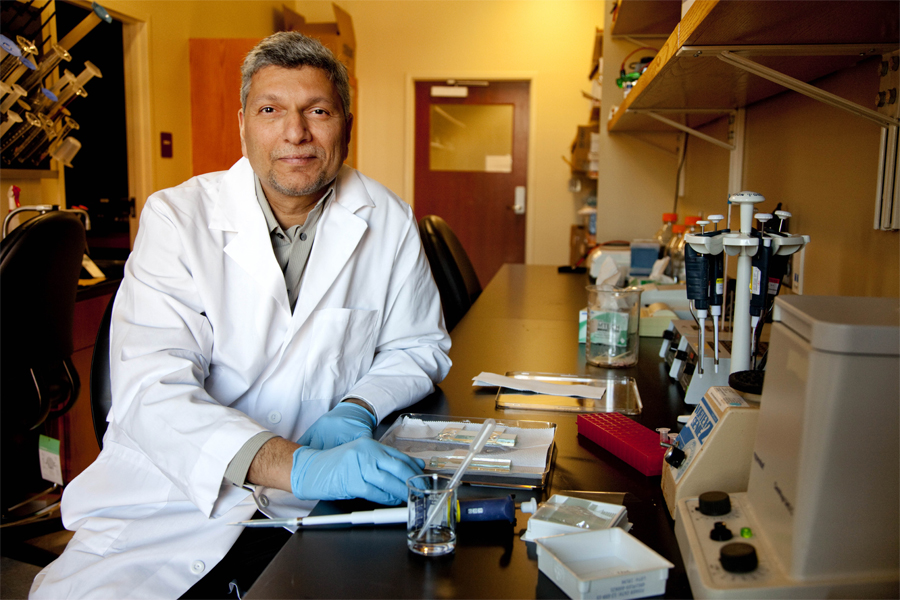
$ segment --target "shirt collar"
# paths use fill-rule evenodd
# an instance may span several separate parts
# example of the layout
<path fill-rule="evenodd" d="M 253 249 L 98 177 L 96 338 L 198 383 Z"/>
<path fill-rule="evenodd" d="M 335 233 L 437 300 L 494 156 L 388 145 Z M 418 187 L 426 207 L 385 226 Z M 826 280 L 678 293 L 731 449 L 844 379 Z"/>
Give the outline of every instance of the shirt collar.
<path fill-rule="evenodd" d="M 266 220 L 267 226 L 269 232 L 279 232 L 284 233 L 273 212 L 267 200 L 258 175 L 254 171 L 255 193 L 258 202 Z M 335 185 L 333 181 L 326 192 L 309 213 L 310 214 L 322 207 L 334 193 Z"/>

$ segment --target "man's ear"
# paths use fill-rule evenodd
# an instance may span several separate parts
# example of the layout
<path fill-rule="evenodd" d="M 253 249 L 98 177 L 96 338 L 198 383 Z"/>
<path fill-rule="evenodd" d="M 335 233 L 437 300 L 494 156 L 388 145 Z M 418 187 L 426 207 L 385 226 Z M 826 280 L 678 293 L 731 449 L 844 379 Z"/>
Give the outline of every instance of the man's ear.
<path fill-rule="evenodd" d="M 248 155 L 246 147 L 244 132 L 244 122 L 243 107 L 238 112 L 239 127 L 239 131 L 241 143 L 241 147 L 242 155 L 248 158 Z"/>
<path fill-rule="evenodd" d="M 349 153 L 349 146 L 351 138 L 352 127 L 353 123 L 353 115 L 349 114 L 347 118 L 345 127 L 344 152 L 344 157 L 345 161 Z"/>

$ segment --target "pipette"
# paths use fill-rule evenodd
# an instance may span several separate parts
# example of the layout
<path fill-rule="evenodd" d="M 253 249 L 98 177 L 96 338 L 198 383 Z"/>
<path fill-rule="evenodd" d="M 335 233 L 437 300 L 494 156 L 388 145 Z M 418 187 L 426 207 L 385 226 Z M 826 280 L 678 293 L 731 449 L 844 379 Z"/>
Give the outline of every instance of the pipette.
<path fill-rule="evenodd" d="M 409 515 L 407 506 L 393 508 L 377 509 L 369 511 L 359 511 L 343 514 L 287 518 L 257 519 L 232 523 L 229 524 L 260 528 L 265 527 L 308 526 L 342 524 L 360 525 L 377 524 L 392 524 L 407 523 Z M 512 494 L 505 497 L 464 499 L 457 502 L 459 510 L 454 511 L 459 522 L 505 521 L 515 523 L 515 503 Z"/>
<path fill-rule="evenodd" d="M 750 356 L 754 358 L 756 351 L 757 327 L 761 317 L 765 316 L 767 300 L 771 283 L 769 279 L 769 266 L 772 249 L 772 241 L 770 236 L 765 233 L 765 223 L 772 219 L 773 214 L 765 213 L 759 213 L 755 216 L 758 222 L 758 235 L 760 243 L 756 253 L 753 257 L 752 266 L 750 305 L 749 311 L 751 316 Z"/>
<path fill-rule="evenodd" d="M 406 523 L 408 518 L 408 510 L 406 506 L 401 507 L 352 512 L 343 514 L 285 518 L 259 519 L 230 523 L 230 525 L 241 525 L 247 527 L 280 527 L 343 524 L 387 524 Z"/>
<path fill-rule="evenodd" d="M 719 318 L 722 312 L 724 289 L 724 249 L 722 253 L 710 256 L 710 290 L 709 297 L 711 314 L 713 319 L 714 339 L 714 370 L 718 374 L 719 358 Z M 709 215 L 708 220 L 714 224 L 715 230 L 708 234 L 712 237 L 725 233 L 718 230 L 718 224 L 725 219 L 722 214 Z"/>
<path fill-rule="evenodd" d="M 477 454 L 481 451 L 491 435 L 496 425 L 495 419 L 486 419 L 469 449 L 469 451 L 451 478 L 445 493 L 451 493 L 458 486 L 461 479 L 469 465 Z M 418 539 L 424 537 L 427 532 L 443 510 L 443 502 L 435 502 L 428 514 L 425 523 L 419 531 Z"/>
<path fill-rule="evenodd" d="M 686 287 L 687 297 L 692 301 L 699 327 L 699 357 L 697 373 L 699 378 L 703 378 L 703 372 L 705 337 L 705 325 L 709 307 L 709 264 L 708 255 L 696 251 L 691 244 L 687 243 L 684 248 L 684 256 L 686 276 Z M 697 221 L 704 227 L 709 221 Z"/>

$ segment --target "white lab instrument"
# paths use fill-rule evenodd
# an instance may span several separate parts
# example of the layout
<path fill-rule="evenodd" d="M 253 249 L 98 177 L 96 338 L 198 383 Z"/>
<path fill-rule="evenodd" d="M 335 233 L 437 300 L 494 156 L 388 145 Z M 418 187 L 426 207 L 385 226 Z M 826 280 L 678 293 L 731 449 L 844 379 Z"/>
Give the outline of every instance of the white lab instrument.
<path fill-rule="evenodd" d="M 661 482 L 663 494 L 670 514 L 675 519 L 677 500 L 694 497 L 712 489 L 728 492 L 746 492 L 749 475 L 753 444 L 755 440 L 759 406 L 746 400 L 733 389 L 724 385 L 709 388 L 696 408 L 686 426 L 679 432 L 674 445 L 665 455 Z"/>
<path fill-rule="evenodd" d="M 900 375 L 900 315 L 897 298 L 865 298 L 792 296 L 776 299 L 768 362 L 746 493 L 689 498 L 677 502 L 676 534 L 695 598 L 894 597 L 900 596 L 900 546 L 898 540 L 900 493 L 900 404 L 897 400 Z"/>
<path fill-rule="evenodd" d="M 722 340 L 713 348 L 712 341 L 707 338 L 706 352 L 702 353 L 695 347 L 693 338 L 688 338 L 688 343 L 683 360 L 675 378 L 685 393 L 684 403 L 692 405 L 697 405 L 709 389 L 714 386 L 727 386 L 730 373 L 729 369 L 731 358 L 729 349 L 728 340 Z M 717 371 L 715 367 L 715 354 L 720 356 L 720 361 L 723 368 Z M 705 373 L 705 377 L 698 377 L 701 364 Z"/>

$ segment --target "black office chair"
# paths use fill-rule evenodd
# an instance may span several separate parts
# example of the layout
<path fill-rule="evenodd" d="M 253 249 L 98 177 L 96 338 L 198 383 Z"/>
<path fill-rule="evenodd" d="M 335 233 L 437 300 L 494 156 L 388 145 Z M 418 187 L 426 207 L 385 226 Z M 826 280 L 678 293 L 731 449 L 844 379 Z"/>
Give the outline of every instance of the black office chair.
<path fill-rule="evenodd" d="M 71 359 L 74 348 L 73 323 L 77 289 L 86 242 L 85 229 L 79 217 L 68 212 L 52 211 L 33 218 L 19 226 L 0 242 L 0 287 L 2 291 L 0 310 L 0 328 L 2 344 L 2 375 L 0 379 L 0 422 L 2 446 L 0 458 L 3 483 L 0 493 L 3 525 L 22 524 L 51 517 L 56 503 L 47 500 L 54 498 L 58 489 L 42 479 L 38 454 L 38 444 L 43 424 L 64 414 L 76 402 L 80 389 L 80 381 Z"/>
<path fill-rule="evenodd" d="M 100 323 L 95 343 L 92 357 L 90 379 L 90 396 L 93 425 L 99 447 L 103 449 L 103 438 L 108 425 L 106 418 L 111 407 L 111 390 L 109 352 L 110 348 L 110 334 L 111 316 L 116 294 L 114 292 L 106 308 Z"/>
<path fill-rule="evenodd" d="M 466 313 L 481 293 L 482 289 L 473 266 L 465 250 L 447 223 L 439 216 L 429 215 L 422 218 L 418 223 L 421 240 L 440 294 L 447 330 L 451 331 Z"/>

